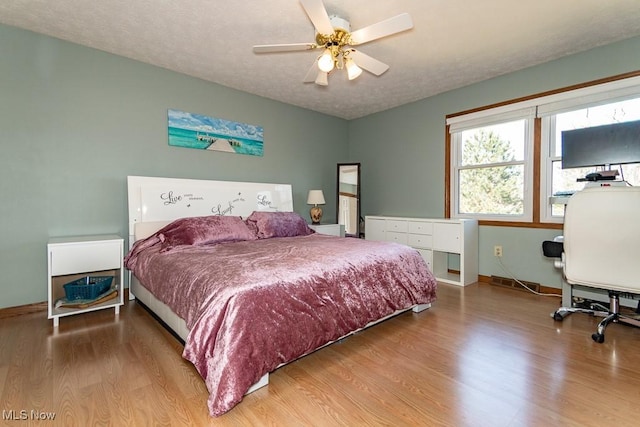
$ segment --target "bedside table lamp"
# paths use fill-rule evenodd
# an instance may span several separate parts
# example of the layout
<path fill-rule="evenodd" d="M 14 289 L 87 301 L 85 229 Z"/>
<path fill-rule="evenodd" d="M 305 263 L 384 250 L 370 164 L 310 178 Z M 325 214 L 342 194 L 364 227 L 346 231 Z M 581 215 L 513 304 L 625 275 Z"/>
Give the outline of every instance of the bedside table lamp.
<path fill-rule="evenodd" d="M 310 210 L 310 216 L 313 224 L 320 224 L 322 216 L 322 209 L 318 205 L 325 204 L 325 199 L 322 190 L 310 190 L 308 194 L 307 205 L 314 205 Z"/>

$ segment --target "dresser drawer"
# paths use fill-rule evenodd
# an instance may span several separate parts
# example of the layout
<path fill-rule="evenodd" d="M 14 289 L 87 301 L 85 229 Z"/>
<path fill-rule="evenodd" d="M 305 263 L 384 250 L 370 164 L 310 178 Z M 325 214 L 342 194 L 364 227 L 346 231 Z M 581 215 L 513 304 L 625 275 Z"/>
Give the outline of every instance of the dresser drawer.
<path fill-rule="evenodd" d="M 387 231 L 385 240 L 388 241 L 404 244 L 407 244 L 407 234 L 405 233 L 391 232 Z"/>
<path fill-rule="evenodd" d="M 51 263 L 51 276 L 64 275 L 85 272 L 97 271 L 121 268 L 121 241 L 104 241 L 102 242 L 96 242 L 76 244 L 52 245 L 50 249 Z"/>
<path fill-rule="evenodd" d="M 386 231 L 389 232 L 397 232 L 406 233 L 407 231 L 407 221 L 397 220 L 386 220 Z"/>
<path fill-rule="evenodd" d="M 365 224 L 365 229 L 366 231 L 365 236 L 366 240 L 374 240 L 381 241 L 385 240 L 385 220 L 366 217 Z"/>
<path fill-rule="evenodd" d="M 412 247 L 419 248 L 431 249 L 432 245 L 432 236 L 423 234 L 407 234 L 407 244 Z"/>
<path fill-rule="evenodd" d="M 422 234 L 429 235 L 433 234 L 433 223 L 429 222 L 425 222 L 409 221 L 408 224 L 408 232 L 414 234 Z"/>

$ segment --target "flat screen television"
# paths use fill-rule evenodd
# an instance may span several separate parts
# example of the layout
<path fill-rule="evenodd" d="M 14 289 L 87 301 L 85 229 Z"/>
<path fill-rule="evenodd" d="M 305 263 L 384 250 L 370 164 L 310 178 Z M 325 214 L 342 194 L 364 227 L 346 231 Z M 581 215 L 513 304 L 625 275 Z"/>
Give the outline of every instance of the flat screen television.
<path fill-rule="evenodd" d="M 633 163 L 640 163 L 640 120 L 572 130 L 562 131 L 562 169 L 614 165 Z"/>

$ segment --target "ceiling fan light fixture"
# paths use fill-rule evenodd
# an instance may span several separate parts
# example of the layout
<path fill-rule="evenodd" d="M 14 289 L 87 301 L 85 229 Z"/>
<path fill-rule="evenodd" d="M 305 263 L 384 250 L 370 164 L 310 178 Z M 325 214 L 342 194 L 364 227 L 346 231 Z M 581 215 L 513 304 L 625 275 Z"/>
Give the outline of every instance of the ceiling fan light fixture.
<path fill-rule="evenodd" d="M 327 73 L 334 69 L 334 59 L 331 51 L 328 47 L 318 59 L 318 67 L 322 72 Z"/>
<path fill-rule="evenodd" d="M 409 30 L 413 28 L 413 21 L 407 12 L 370 25 L 351 32 L 351 26 L 349 21 L 336 15 L 329 15 L 322 0 L 299 0 L 303 8 L 315 29 L 315 43 L 303 43 L 263 45 L 254 45 L 254 53 L 284 52 L 323 49 L 322 53 L 315 61 L 303 79 L 304 83 L 314 82 L 324 86 L 328 85 L 328 73 L 335 69 L 341 70 L 345 69 L 349 80 L 353 80 L 360 76 L 364 70 L 378 76 L 387 71 L 389 66 L 361 52 L 354 50 L 352 46 L 361 45 L 385 37 Z"/>
<path fill-rule="evenodd" d="M 347 58 L 345 62 L 345 66 L 347 70 L 348 78 L 349 80 L 353 80 L 360 76 L 361 75 L 363 70 L 357 65 L 353 59 L 349 58 Z"/>
<path fill-rule="evenodd" d="M 316 79 L 315 80 L 315 84 L 322 86 L 328 86 L 328 73 L 320 70 L 317 75 Z"/>

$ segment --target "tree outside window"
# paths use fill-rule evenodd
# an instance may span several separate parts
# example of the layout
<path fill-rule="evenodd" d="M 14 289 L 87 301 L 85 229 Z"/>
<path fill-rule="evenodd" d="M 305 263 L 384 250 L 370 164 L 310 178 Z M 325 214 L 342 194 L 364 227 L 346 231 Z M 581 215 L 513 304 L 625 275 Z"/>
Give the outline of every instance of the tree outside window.
<path fill-rule="evenodd" d="M 526 120 L 519 120 L 511 122 L 467 130 L 461 132 L 460 157 L 458 172 L 459 200 L 458 210 L 460 214 L 478 214 L 519 216 L 524 214 L 524 148 Z"/>

